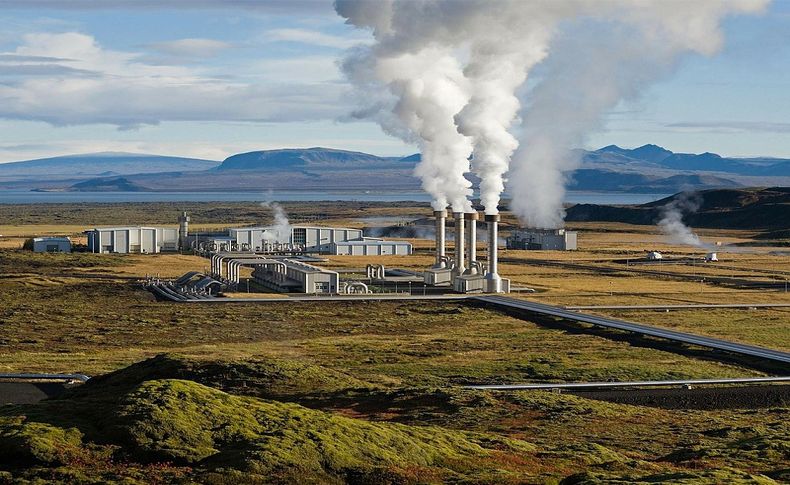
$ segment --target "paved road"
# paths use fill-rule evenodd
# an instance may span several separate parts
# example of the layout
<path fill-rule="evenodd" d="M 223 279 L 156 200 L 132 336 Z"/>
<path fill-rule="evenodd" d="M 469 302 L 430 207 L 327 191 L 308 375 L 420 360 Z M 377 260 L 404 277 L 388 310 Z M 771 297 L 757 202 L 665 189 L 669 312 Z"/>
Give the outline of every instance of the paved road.
<path fill-rule="evenodd" d="M 63 392 L 66 388 L 64 384 L 60 383 L 41 383 L 19 382 L 0 382 L 0 405 L 5 404 L 28 404 L 35 403 L 47 398 L 55 396 Z"/>
<path fill-rule="evenodd" d="M 271 298 L 218 298 L 185 300 L 185 302 L 192 303 L 239 303 L 262 302 L 290 302 L 313 301 L 329 302 L 348 301 L 400 301 L 431 300 L 465 300 L 471 296 L 459 294 L 437 295 L 383 294 L 361 294 L 359 295 L 305 296 L 277 297 Z"/>
<path fill-rule="evenodd" d="M 535 383 L 504 385 L 477 385 L 463 386 L 470 389 L 485 390 L 524 390 L 557 389 L 588 389 L 634 387 L 680 386 L 687 385 L 741 384 L 748 383 L 783 382 L 790 382 L 790 377 L 766 377 L 764 378 L 741 378 L 719 379 L 695 379 L 681 380 L 647 381 L 603 382 L 571 383 Z"/>
<path fill-rule="evenodd" d="M 762 308 L 775 308 L 790 307 L 790 303 L 777 303 L 773 304 L 759 303 L 755 303 L 749 304 L 679 304 L 657 305 L 611 305 L 589 306 L 566 306 L 565 309 L 572 310 L 654 310 L 695 309 L 706 309 L 729 308 L 741 309 Z"/>
<path fill-rule="evenodd" d="M 559 307 L 501 296 L 489 295 L 472 297 L 473 299 L 495 307 L 553 316 L 569 320 L 635 333 L 728 352 L 786 364 L 790 364 L 790 353 L 708 337 L 691 334 L 648 325 L 639 324 L 600 316 L 584 314 Z"/>

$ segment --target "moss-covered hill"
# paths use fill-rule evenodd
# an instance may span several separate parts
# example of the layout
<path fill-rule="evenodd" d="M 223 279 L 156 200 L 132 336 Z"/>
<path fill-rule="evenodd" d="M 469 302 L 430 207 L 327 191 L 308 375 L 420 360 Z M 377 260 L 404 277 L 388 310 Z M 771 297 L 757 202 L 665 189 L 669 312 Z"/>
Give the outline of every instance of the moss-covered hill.
<path fill-rule="evenodd" d="M 34 405 L 0 407 L 0 482 L 125 483 L 536 483 L 776 483 L 759 472 L 769 470 L 778 478 L 786 475 L 781 468 L 790 453 L 784 409 L 763 427 L 718 427 L 668 454 L 648 461 L 632 452 L 617 451 L 617 443 L 603 444 L 573 436 L 580 422 L 590 421 L 602 426 L 614 419 L 623 424 L 622 434 L 634 433 L 632 426 L 651 415 L 648 409 L 590 401 L 574 396 L 545 393 L 521 393 L 505 400 L 487 393 L 448 390 L 444 393 L 423 389 L 383 389 L 328 368 L 293 361 L 271 360 L 252 362 L 203 362 L 164 355 L 94 379 L 61 397 Z M 324 407 L 333 400 L 357 402 L 360 411 L 373 400 L 379 404 L 362 420 L 303 406 Z M 508 430 L 523 429 L 524 416 L 549 433 L 532 438 Z M 390 399 L 390 408 L 383 412 L 382 399 Z M 425 402 L 434 401 L 431 412 L 425 412 Z"/>

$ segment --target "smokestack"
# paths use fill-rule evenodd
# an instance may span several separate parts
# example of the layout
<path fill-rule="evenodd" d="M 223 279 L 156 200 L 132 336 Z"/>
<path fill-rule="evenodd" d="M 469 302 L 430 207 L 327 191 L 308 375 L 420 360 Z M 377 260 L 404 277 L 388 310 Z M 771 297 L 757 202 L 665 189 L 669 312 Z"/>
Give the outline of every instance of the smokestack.
<path fill-rule="evenodd" d="M 179 226 L 179 232 L 178 245 L 180 251 L 186 249 L 186 241 L 188 234 L 188 228 L 190 219 L 185 210 L 178 218 Z"/>
<path fill-rule="evenodd" d="M 439 210 L 434 212 L 436 228 L 435 226 L 436 242 L 436 260 L 434 268 L 444 268 L 444 263 L 443 259 L 445 255 L 445 221 L 447 214 L 447 210 Z"/>
<path fill-rule="evenodd" d="M 477 212 L 472 212 L 464 214 L 464 219 L 468 222 L 467 259 L 469 266 L 465 272 L 465 274 L 477 274 L 477 269 L 474 264 L 476 260 L 477 242 L 476 226 L 479 216 Z"/>
<path fill-rule="evenodd" d="M 454 212 L 453 217 L 455 221 L 455 269 L 454 267 L 455 274 L 459 275 L 464 273 L 465 269 L 464 239 L 465 235 L 464 226 L 464 213 L 460 212 Z"/>
<path fill-rule="evenodd" d="M 486 214 L 485 219 L 488 229 L 488 274 L 486 275 L 487 285 L 487 291 L 491 293 L 498 293 L 502 292 L 501 286 L 501 279 L 498 273 L 497 250 L 498 252 L 498 222 L 501 217 L 497 214 Z"/>

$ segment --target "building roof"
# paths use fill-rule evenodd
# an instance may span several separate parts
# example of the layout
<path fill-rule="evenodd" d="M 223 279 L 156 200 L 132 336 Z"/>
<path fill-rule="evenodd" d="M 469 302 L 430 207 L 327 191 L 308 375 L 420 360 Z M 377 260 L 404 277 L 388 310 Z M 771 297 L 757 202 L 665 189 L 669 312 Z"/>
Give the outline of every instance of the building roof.
<path fill-rule="evenodd" d="M 347 241 L 333 242 L 329 244 L 339 246 L 345 245 L 348 246 L 365 246 L 369 245 L 373 246 L 390 245 L 394 244 L 397 245 L 406 245 L 411 246 L 411 243 L 404 241 L 378 240 L 372 240 L 367 239 L 363 240 L 357 240 Z"/>
<path fill-rule="evenodd" d="M 108 231 L 129 230 L 133 230 L 148 229 L 152 230 L 161 229 L 166 229 L 164 228 L 159 228 L 148 226 L 118 226 L 116 227 L 99 227 L 87 230 L 86 232 L 95 231 Z"/>
<path fill-rule="evenodd" d="M 71 243 L 71 242 L 70 238 L 66 237 L 36 237 L 32 239 L 35 242 L 64 242 Z"/>
<path fill-rule="evenodd" d="M 325 230 L 348 231 L 362 231 L 362 229 L 354 228 L 337 227 L 315 226 L 295 225 L 291 225 L 290 228 L 293 229 L 299 228 L 300 229 L 318 229 Z M 275 226 L 251 226 L 249 227 L 230 228 L 229 231 L 243 231 L 260 230 L 264 231 L 271 230 L 276 230 Z"/>

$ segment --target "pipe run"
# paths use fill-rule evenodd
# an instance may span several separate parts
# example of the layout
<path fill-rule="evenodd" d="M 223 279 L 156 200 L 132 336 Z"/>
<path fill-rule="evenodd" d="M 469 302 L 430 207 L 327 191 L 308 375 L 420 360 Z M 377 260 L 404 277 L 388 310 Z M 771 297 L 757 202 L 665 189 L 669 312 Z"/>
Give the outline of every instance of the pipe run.
<path fill-rule="evenodd" d="M 436 259 L 434 267 L 437 269 L 445 267 L 444 259 L 445 255 L 445 222 L 447 214 L 447 210 L 439 210 L 434 212 L 435 221 Z"/>

